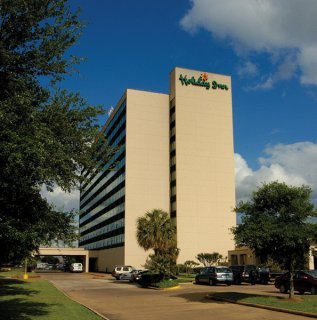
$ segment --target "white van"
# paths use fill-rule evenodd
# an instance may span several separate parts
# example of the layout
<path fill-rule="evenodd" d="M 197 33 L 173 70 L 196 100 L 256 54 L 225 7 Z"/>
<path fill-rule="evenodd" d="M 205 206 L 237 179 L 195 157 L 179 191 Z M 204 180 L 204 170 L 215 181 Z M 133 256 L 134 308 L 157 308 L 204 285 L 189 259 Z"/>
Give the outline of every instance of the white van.
<path fill-rule="evenodd" d="M 70 271 L 73 272 L 83 272 L 83 267 L 82 263 L 72 263 L 70 267 Z"/>

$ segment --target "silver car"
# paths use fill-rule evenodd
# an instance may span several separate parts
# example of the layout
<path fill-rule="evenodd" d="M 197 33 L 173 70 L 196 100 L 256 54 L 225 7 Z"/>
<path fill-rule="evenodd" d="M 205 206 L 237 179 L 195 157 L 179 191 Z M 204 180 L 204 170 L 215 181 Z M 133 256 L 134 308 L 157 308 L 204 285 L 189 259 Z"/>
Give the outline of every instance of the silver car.
<path fill-rule="evenodd" d="M 206 283 L 210 285 L 215 285 L 220 283 L 230 285 L 233 283 L 233 274 L 231 270 L 228 267 L 224 266 L 209 266 L 211 267 L 206 267 L 201 270 L 201 271 L 195 278 L 196 283 Z"/>
<path fill-rule="evenodd" d="M 136 270 L 134 269 L 129 272 L 120 274 L 119 276 L 119 280 L 128 280 L 132 282 L 134 278 L 134 276 L 140 272 L 142 270 Z"/>
<path fill-rule="evenodd" d="M 114 277 L 118 280 L 119 280 L 121 275 L 124 274 L 129 273 L 133 270 L 135 270 L 135 268 L 131 266 L 127 265 L 118 265 L 120 266 L 116 266 L 112 272 L 112 276 Z"/>

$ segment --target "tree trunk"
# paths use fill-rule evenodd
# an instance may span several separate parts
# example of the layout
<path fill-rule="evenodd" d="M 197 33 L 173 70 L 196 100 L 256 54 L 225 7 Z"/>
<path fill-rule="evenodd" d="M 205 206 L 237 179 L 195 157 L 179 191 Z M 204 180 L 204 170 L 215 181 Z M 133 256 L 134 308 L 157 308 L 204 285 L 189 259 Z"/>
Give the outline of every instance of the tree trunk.
<path fill-rule="evenodd" d="M 293 274 L 294 276 L 293 270 L 290 270 L 290 282 L 289 295 L 289 299 L 293 299 L 294 297 L 294 285 Z"/>

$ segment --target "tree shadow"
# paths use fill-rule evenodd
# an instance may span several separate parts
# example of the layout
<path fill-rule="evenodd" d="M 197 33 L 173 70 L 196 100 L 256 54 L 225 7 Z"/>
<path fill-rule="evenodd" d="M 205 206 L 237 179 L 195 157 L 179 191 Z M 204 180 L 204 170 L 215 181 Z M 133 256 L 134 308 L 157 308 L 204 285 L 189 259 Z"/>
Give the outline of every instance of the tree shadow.
<path fill-rule="evenodd" d="M 213 297 L 223 299 L 227 299 L 234 302 L 243 302 L 244 299 L 255 297 L 262 298 L 269 298 L 270 296 L 265 295 L 248 293 L 234 292 L 219 292 L 211 294 Z"/>
<path fill-rule="evenodd" d="M 211 291 L 205 292 L 207 291 L 200 291 L 202 292 L 197 292 L 187 293 L 177 294 L 173 295 L 173 297 L 182 298 L 189 302 L 194 302 L 209 303 L 213 301 L 206 298 L 206 297 L 210 292 Z M 218 300 L 217 303 L 219 302 Z"/>
<path fill-rule="evenodd" d="M 231 302 L 244 302 L 244 300 L 251 297 L 263 298 L 267 298 L 271 297 L 267 295 L 254 294 L 250 293 L 230 292 L 218 292 L 204 291 L 202 292 L 186 293 L 175 295 L 173 296 L 175 297 L 179 297 L 184 299 L 190 302 L 213 303 L 221 304 L 228 303 L 228 299 Z M 283 297 L 276 297 L 274 298 L 281 299 L 286 299 Z"/>
<path fill-rule="evenodd" d="M 35 290 L 31 290 L 26 287 L 23 288 L 15 286 L 15 285 L 24 283 L 20 280 L 10 279 L 0 279 L 0 319 L 13 320 L 30 320 L 37 316 L 46 316 L 49 312 L 48 308 L 53 306 L 45 303 L 35 302 L 27 300 L 31 295 L 39 294 L 39 291 Z M 21 296 L 18 298 L 11 298 L 14 296 Z"/>
<path fill-rule="evenodd" d="M 0 309 L 1 319 L 12 320 L 31 320 L 35 316 L 44 316 L 48 314 L 47 307 L 49 306 L 45 303 L 40 303 L 27 301 L 23 299 L 12 299 L 5 301 L 0 301 Z"/>
<path fill-rule="evenodd" d="M 0 296 L 4 296 L 21 295 L 30 296 L 30 295 L 38 293 L 38 291 L 34 290 L 27 289 L 27 288 L 16 287 L 13 285 L 25 283 L 21 280 L 9 279 L 0 279 Z"/>

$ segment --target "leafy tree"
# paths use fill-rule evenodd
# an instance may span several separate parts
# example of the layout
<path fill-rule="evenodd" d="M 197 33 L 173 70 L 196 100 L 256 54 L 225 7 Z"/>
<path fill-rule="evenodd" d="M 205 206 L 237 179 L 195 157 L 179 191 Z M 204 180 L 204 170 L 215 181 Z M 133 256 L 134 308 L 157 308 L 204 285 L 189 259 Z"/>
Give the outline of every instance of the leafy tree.
<path fill-rule="evenodd" d="M 199 253 L 196 257 L 196 258 L 199 262 L 203 264 L 204 267 L 210 266 L 211 264 L 211 254 L 209 253 Z"/>
<path fill-rule="evenodd" d="M 13 0 L 0 0 L 0 248 L 0 262 L 24 257 L 44 243 L 48 243 L 53 239 L 60 238 L 71 241 L 74 239 L 73 212 L 65 213 L 58 211 L 41 198 L 40 191 L 43 184 L 51 192 L 56 182 L 65 192 L 80 185 L 84 178 L 81 174 L 83 168 L 90 170 L 95 167 L 97 161 L 107 161 L 113 150 L 108 147 L 100 149 L 103 138 L 99 136 L 100 143 L 94 143 L 99 133 L 98 116 L 103 113 L 101 108 L 92 107 L 78 94 L 59 89 L 58 85 L 63 78 L 73 72 L 74 65 L 80 60 L 67 54 L 67 49 L 74 44 L 81 32 L 82 26 L 77 13 L 72 13 L 65 0 L 39 0 L 35 1 Z M 95 159 L 92 155 L 96 152 L 99 147 L 100 158 Z"/>
<path fill-rule="evenodd" d="M 196 259 L 206 267 L 206 266 L 210 266 L 218 263 L 221 258 L 222 260 L 222 255 L 217 252 L 212 252 L 214 253 L 199 253 L 196 257 Z"/>
<path fill-rule="evenodd" d="M 155 253 L 149 255 L 146 265 L 149 269 L 166 274 L 171 274 L 176 266 L 176 262 L 179 252 L 176 242 L 176 228 L 168 214 L 161 210 L 155 208 L 152 212 L 147 212 L 145 216 L 137 218 L 137 235 L 136 233 L 138 244 L 146 251 L 152 249 Z"/>
<path fill-rule="evenodd" d="M 211 255 L 213 265 L 214 264 L 218 264 L 221 259 L 223 259 L 223 256 L 217 252 L 213 252 Z"/>
<path fill-rule="evenodd" d="M 199 265 L 200 264 L 192 260 L 186 260 L 184 263 L 184 265 L 186 269 L 186 273 L 188 274 L 193 271 L 193 269 L 194 267 Z"/>
<path fill-rule="evenodd" d="M 284 269 L 289 271 L 291 276 L 290 285 L 290 299 L 294 296 L 293 274 L 295 270 L 303 268 L 307 262 L 307 256 L 311 243 L 316 237 L 316 225 L 307 222 L 308 217 L 315 215 L 314 206 L 310 201 L 310 197 L 312 190 L 307 186 L 297 187 L 289 186 L 284 183 L 274 182 L 268 184 L 264 184 L 253 193 L 250 201 L 242 202 L 236 207 L 235 211 L 244 214 L 241 224 L 232 229 L 237 244 L 243 244 L 253 249 L 256 255 L 264 262 L 270 258 L 277 263 Z"/>

